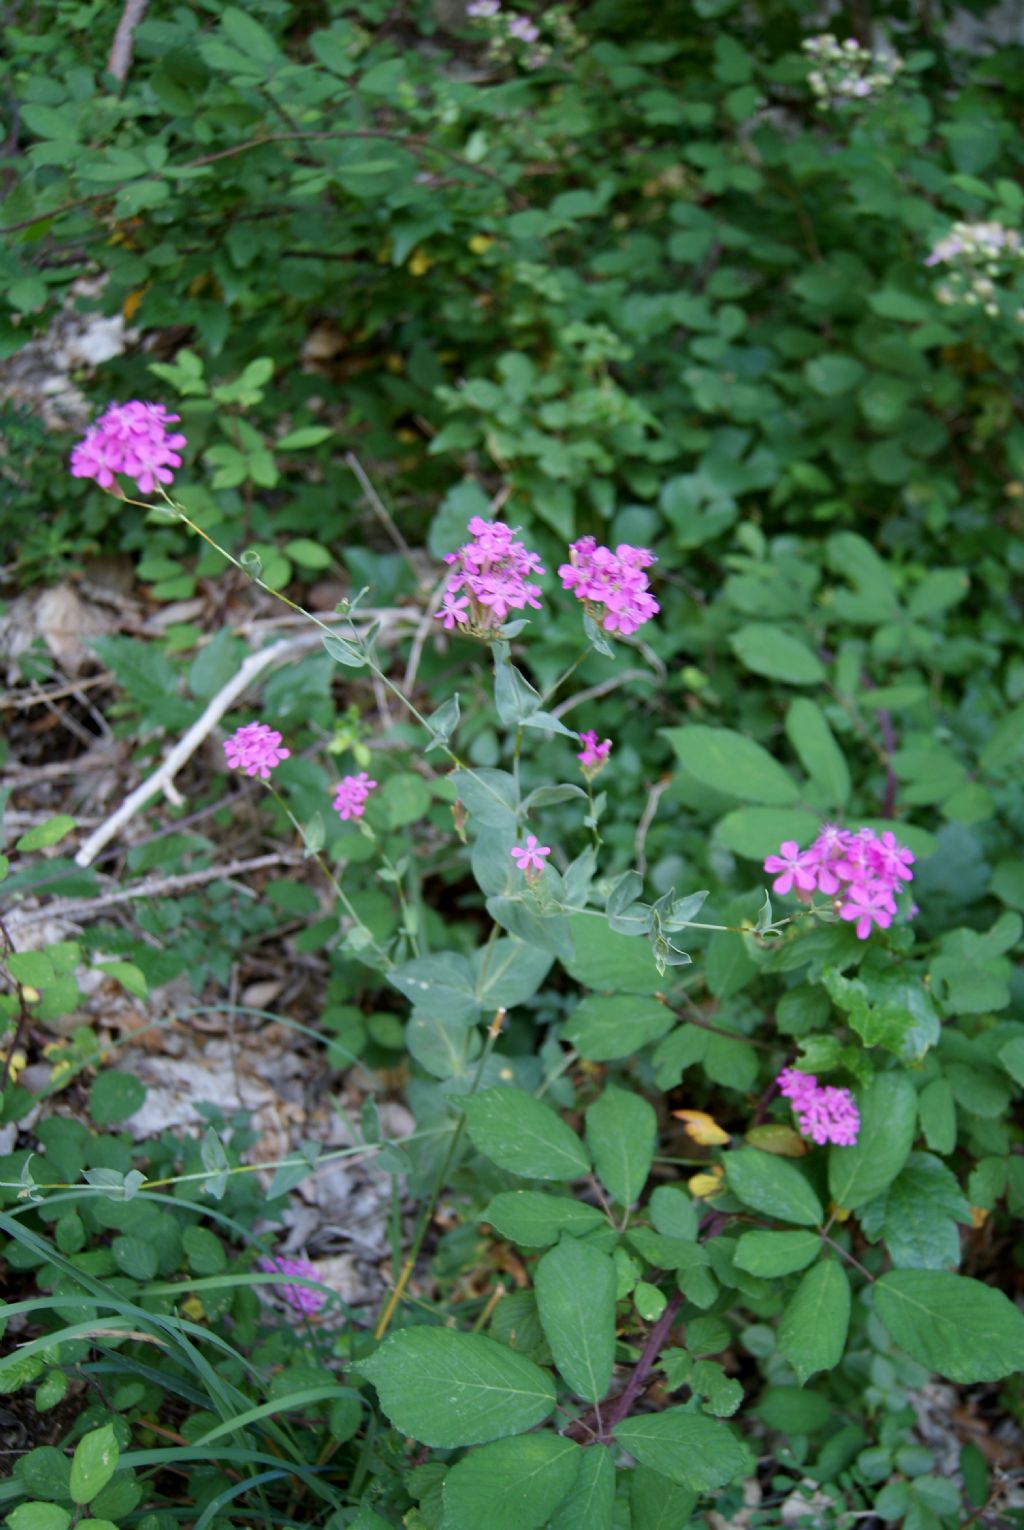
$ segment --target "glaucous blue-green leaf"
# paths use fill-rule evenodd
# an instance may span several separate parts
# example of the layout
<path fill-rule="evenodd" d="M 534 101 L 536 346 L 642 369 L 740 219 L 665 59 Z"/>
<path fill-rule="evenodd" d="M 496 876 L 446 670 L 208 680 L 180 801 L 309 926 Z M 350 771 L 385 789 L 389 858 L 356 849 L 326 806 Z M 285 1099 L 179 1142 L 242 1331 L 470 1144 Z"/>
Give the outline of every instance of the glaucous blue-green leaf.
<path fill-rule="evenodd" d="M 602 1445 L 589 1445 L 583 1452 L 579 1470 L 575 1483 L 550 1520 L 550 1530 L 612 1530 L 616 1479 L 614 1458 L 610 1449 Z"/>
<path fill-rule="evenodd" d="M 374 1354 L 354 1368 L 373 1383 L 385 1415 L 398 1430 L 425 1445 L 447 1449 L 496 1440 L 534 1427 L 552 1412 L 556 1394 L 551 1376 L 525 1357 L 482 1335 L 461 1333 L 441 1327 L 418 1326 L 391 1333 Z"/>
<path fill-rule="evenodd" d="M 464 1076 L 481 1047 L 480 1032 L 465 1020 L 452 1020 L 439 1014 L 423 1013 L 415 1009 L 405 1029 L 405 1042 L 410 1054 L 433 1077 L 444 1080 Z"/>
<path fill-rule="evenodd" d="M 549 1106 L 519 1088 L 494 1088 L 466 1098 L 464 1104 L 469 1135 L 477 1149 L 505 1170 L 527 1177 L 549 1180 L 574 1179 L 589 1172 L 589 1159 L 579 1138 Z"/>
<path fill-rule="evenodd" d="M 586 1112 L 585 1136 L 598 1176 L 610 1196 L 622 1206 L 631 1206 L 639 1197 L 649 1175 L 657 1138 L 657 1118 L 653 1107 L 639 1095 L 610 1084 Z"/>
<path fill-rule="evenodd" d="M 409 999 L 417 1011 L 452 1023 L 475 1021 L 479 1014 L 481 1001 L 477 995 L 474 969 L 468 959 L 459 953 L 447 952 L 414 959 L 388 973 L 388 981 Z"/>
<path fill-rule="evenodd" d="M 526 1435 L 505 1439 L 470 1453 L 453 1467 L 445 1478 L 443 1493 L 445 1530 L 541 1530 L 573 1488 L 582 1465 L 582 1449 L 569 1439 L 551 1433 Z"/>
<path fill-rule="evenodd" d="M 844 1268 L 836 1257 L 819 1262 L 805 1274 L 783 1313 L 778 1332 L 778 1350 L 790 1362 L 802 1385 L 815 1372 L 834 1369 L 842 1357 L 849 1326 L 851 1303 L 850 1284 Z"/>
<path fill-rule="evenodd" d="M 613 1432 L 616 1440 L 640 1464 L 651 1468 L 678 1485 L 698 1493 L 711 1492 L 731 1481 L 748 1466 L 749 1456 L 727 1426 L 678 1406 L 630 1418 L 616 1425 Z"/>
<path fill-rule="evenodd" d="M 517 794 L 514 778 L 507 772 L 488 767 L 472 770 L 456 770 L 450 777 L 458 797 L 478 826 L 506 830 L 515 827 Z"/>
<path fill-rule="evenodd" d="M 501 1236 L 528 1248 L 547 1247 L 557 1242 L 564 1231 L 580 1238 L 609 1222 L 599 1209 L 575 1198 L 538 1191 L 520 1190 L 500 1193 L 492 1198 L 481 1216 L 481 1221 L 490 1223 Z"/>
<path fill-rule="evenodd" d="M 734 730 L 695 724 L 663 730 L 683 767 L 703 785 L 747 802 L 786 806 L 796 801 L 799 795 L 797 786 L 784 768 L 761 745 Z"/>
<path fill-rule="evenodd" d="M 829 1151 L 829 1187 L 832 1198 L 838 1206 L 854 1210 L 880 1194 L 899 1173 L 908 1157 L 916 1131 L 917 1115 L 917 1096 L 911 1080 L 903 1073 L 887 1073 L 876 1076 L 866 1088 L 855 1095 L 861 1119 L 856 1143 L 851 1146 L 832 1146 Z"/>
<path fill-rule="evenodd" d="M 730 1189 L 744 1204 L 773 1218 L 808 1226 L 820 1224 L 824 1220 L 821 1202 L 803 1172 L 790 1160 L 752 1148 L 742 1148 L 725 1155 L 726 1178 Z"/>
<path fill-rule="evenodd" d="M 532 998 L 548 973 L 554 958 L 550 951 L 513 937 L 500 939 L 476 952 L 473 961 L 476 978 L 476 996 L 483 1009 L 511 1008 Z"/>
<path fill-rule="evenodd" d="M 649 944 L 644 940 L 618 933 L 609 929 L 603 917 L 576 914 L 570 917 L 569 922 L 575 954 L 570 962 L 563 963 L 571 977 L 584 987 L 606 993 L 620 993 L 652 995 L 661 990 L 664 981 L 658 973 Z"/>
<path fill-rule="evenodd" d="M 541 1323 L 558 1370 L 572 1392 L 590 1402 L 597 1402 L 607 1393 L 611 1380 L 615 1346 L 616 1271 L 611 1257 L 573 1237 L 565 1237 L 539 1259 L 534 1275 L 534 1284 Z"/>
<path fill-rule="evenodd" d="M 889 1270 L 870 1288 L 875 1312 L 899 1348 L 928 1369 L 960 1384 L 998 1380 L 1024 1368 L 1024 1315 L 1003 1292 L 974 1279 L 942 1271 L 914 1269 Z"/>

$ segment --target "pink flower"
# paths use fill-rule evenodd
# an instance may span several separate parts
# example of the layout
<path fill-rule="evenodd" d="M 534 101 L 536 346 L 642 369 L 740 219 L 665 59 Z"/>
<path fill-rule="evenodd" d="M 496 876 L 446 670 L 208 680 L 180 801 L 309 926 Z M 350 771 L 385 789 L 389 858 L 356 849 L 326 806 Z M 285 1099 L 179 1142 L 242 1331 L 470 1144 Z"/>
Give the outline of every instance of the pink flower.
<path fill-rule="evenodd" d="M 599 742 L 595 729 L 579 733 L 579 740 L 584 746 L 583 750 L 576 755 L 586 776 L 596 775 L 608 760 L 612 746 L 611 741 L 607 739 Z"/>
<path fill-rule="evenodd" d="M 575 541 L 569 548 L 570 561 L 560 566 L 558 572 L 565 589 L 570 589 L 605 630 L 630 635 L 660 611 L 660 605 L 650 594 L 644 569 L 657 560 L 648 549 L 619 544 L 614 553 L 588 536 Z"/>
<path fill-rule="evenodd" d="M 540 609 L 540 588 L 529 576 L 545 572 L 538 556 L 517 539 L 515 531 L 502 521 L 491 522 L 475 515 L 467 525 L 471 540 L 444 558 L 453 571 L 445 591 L 442 607 L 435 615 L 449 631 L 456 625 L 483 636 L 501 626 L 512 612 L 528 608 Z"/>
<path fill-rule="evenodd" d="M 374 780 L 370 779 L 367 772 L 362 771 L 355 775 L 346 776 L 338 783 L 334 800 L 332 805 L 342 820 L 358 819 L 363 816 L 368 795 L 379 784 Z"/>
<path fill-rule="evenodd" d="M 819 1145 L 831 1142 L 841 1145 L 852 1145 L 856 1140 L 860 1124 L 858 1111 L 849 1090 L 818 1085 L 815 1075 L 805 1074 L 796 1069 L 788 1068 L 781 1071 L 776 1080 L 782 1094 L 790 1100 L 801 1134 L 810 1137 Z"/>
<path fill-rule="evenodd" d="M 467 16 L 477 19 L 494 17 L 498 12 L 500 8 L 499 0 L 471 0 L 466 9 Z"/>
<path fill-rule="evenodd" d="M 510 35 L 522 41 L 530 43 L 537 41 L 539 34 L 539 29 L 529 18 L 519 15 L 512 15 L 508 21 L 508 30 Z"/>
<path fill-rule="evenodd" d="M 223 747 L 229 768 L 243 770 L 246 775 L 268 780 L 271 772 L 281 761 L 290 757 L 290 751 L 281 744 L 281 734 L 264 723 L 257 722 L 240 726 L 230 738 L 224 741 Z"/>
<path fill-rule="evenodd" d="M 884 883 L 876 882 L 856 883 L 849 888 L 846 902 L 839 908 L 840 917 L 847 922 L 856 921 L 856 933 L 859 940 L 867 939 L 874 923 L 881 928 L 889 928 L 896 910 L 891 891 Z"/>
<path fill-rule="evenodd" d="M 70 468 L 72 476 L 93 479 L 104 489 L 115 489 L 115 473 L 135 478 L 139 493 L 151 495 L 157 483 L 168 484 L 174 479 L 171 469 L 181 466 L 180 448 L 186 445 L 185 435 L 168 431 L 167 426 L 179 420 L 180 416 L 169 413 L 159 404 L 132 401 L 123 405 L 111 405 L 89 429 L 84 437 L 72 450 Z"/>
<path fill-rule="evenodd" d="M 513 847 L 510 852 L 517 865 L 518 869 L 526 875 L 528 880 L 533 880 L 544 871 L 544 858 L 550 855 L 551 847 L 539 845 L 537 837 L 531 833 L 527 838 L 524 846 Z"/>
<path fill-rule="evenodd" d="M 808 861 L 806 852 L 801 852 L 796 841 L 787 841 L 780 844 L 780 854 L 767 856 L 763 868 L 770 873 L 780 873 L 772 885 L 775 892 L 781 895 L 788 893 L 794 884 L 802 891 L 811 891 L 817 886 L 817 875 Z"/>
<path fill-rule="evenodd" d="M 311 1315 L 320 1311 L 329 1299 L 324 1292 L 312 1290 L 305 1286 L 282 1285 L 274 1288 L 279 1291 L 284 1300 L 301 1313 Z M 275 1256 L 258 1259 L 258 1267 L 266 1273 L 278 1273 L 301 1278 L 319 1281 L 321 1277 L 314 1265 L 306 1259 L 293 1259 Z"/>

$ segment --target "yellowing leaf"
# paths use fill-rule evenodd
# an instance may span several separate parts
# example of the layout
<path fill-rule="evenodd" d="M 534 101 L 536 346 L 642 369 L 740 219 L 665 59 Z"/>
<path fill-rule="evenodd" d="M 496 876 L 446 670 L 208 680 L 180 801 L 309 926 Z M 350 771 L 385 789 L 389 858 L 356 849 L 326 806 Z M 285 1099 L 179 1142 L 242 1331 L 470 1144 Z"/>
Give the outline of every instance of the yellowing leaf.
<path fill-rule="evenodd" d="M 697 1173 L 688 1180 L 688 1187 L 691 1193 L 699 1198 L 708 1198 L 725 1189 L 722 1165 L 713 1165 L 709 1171 Z"/>
<path fill-rule="evenodd" d="M 746 1134 L 746 1141 L 751 1145 L 765 1152 L 779 1156 L 798 1158 L 804 1156 L 808 1150 L 807 1142 L 791 1127 L 781 1124 L 766 1124 L 753 1127 Z"/>
<path fill-rule="evenodd" d="M 672 1113 L 675 1117 L 684 1121 L 684 1130 L 691 1139 L 701 1145 L 720 1145 L 730 1142 L 730 1136 L 716 1122 L 712 1116 L 702 1111 L 683 1109 Z"/>

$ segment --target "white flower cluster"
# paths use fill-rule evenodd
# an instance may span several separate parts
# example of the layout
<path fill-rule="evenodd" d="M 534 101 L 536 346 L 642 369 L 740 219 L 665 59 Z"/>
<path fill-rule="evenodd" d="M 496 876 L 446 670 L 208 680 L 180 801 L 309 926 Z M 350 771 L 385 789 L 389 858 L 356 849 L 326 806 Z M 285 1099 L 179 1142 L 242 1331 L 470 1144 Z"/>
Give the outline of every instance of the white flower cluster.
<path fill-rule="evenodd" d="M 1008 276 L 1024 262 L 1024 250 L 1019 232 L 996 222 L 965 223 L 956 221 L 946 236 L 936 242 L 925 261 L 926 266 L 945 266 L 949 274 L 936 290 L 937 299 L 946 305 L 961 304 L 982 309 L 988 316 L 998 316 L 999 279 Z M 1023 309 L 1016 317 L 1022 318 Z"/>
<path fill-rule="evenodd" d="M 893 52 L 880 58 L 850 38 L 840 44 L 833 34 L 825 33 L 803 40 L 802 47 L 817 67 L 808 76 L 809 87 L 818 99 L 819 109 L 825 110 L 838 105 L 855 103 L 880 94 L 892 86 L 904 66 L 903 60 Z"/>

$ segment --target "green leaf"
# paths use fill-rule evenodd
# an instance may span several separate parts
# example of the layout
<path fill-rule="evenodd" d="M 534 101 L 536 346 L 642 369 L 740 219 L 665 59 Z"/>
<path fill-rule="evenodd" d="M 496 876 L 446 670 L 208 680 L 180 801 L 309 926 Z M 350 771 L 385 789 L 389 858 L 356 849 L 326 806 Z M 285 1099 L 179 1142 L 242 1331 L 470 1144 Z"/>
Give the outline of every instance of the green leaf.
<path fill-rule="evenodd" d="M 11 1530 L 67 1530 L 71 1519 L 70 1512 L 57 1504 L 37 1502 L 22 1503 L 7 1515 L 7 1523 Z"/>
<path fill-rule="evenodd" d="M 926 1368 L 960 1384 L 997 1380 L 1024 1368 L 1024 1316 L 1003 1292 L 970 1278 L 937 1270 L 892 1270 L 878 1279 L 872 1288 L 873 1309 L 897 1345 Z"/>
<path fill-rule="evenodd" d="M 955 1176 L 939 1159 L 927 1153 L 913 1153 L 900 1173 L 886 1191 L 861 1210 L 861 1224 L 868 1238 L 883 1238 L 893 1263 L 898 1268 L 947 1269 L 960 1263 L 960 1238 L 956 1223 L 971 1224 L 970 1208 Z"/>
<path fill-rule="evenodd" d="M 607 995 L 589 994 L 576 1006 L 562 1030 L 562 1039 L 588 1060 L 603 1061 L 634 1055 L 646 1044 L 661 1037 L 676 1023 L 670 1008 L 653 998 L 622 994 Z"/>
<path fill-rule="evenodd" d="M 829 807 L 838 808 L 845 806 L 850 790 L 850 777 L 845 755 L 836 740 L 820 707 L 808 698 L 799 697 L 792 702 L 787 711 L 785 726 L 788 737 L 814 787 Z"/>
<path fill-rule="evenodd" d="M 800 1169 L 789 1160 L 751 1148 L 744 1148 L 725 1154 L 726 1177 L 730 1189 L 743 1203 L 771 1217 L 803 1225 L 818 1225 L 824 1220 L 821 1202 Z"/>
<path fill-rule="evenodd" d="M 89 1095 L 90 1116 L 96 1125 L 107 1126 L 126 1120 L 136 1112 L 145 1101 L 147 1091 L 144 1085 L 132 1074 L 119 1070 L 106 1070 L 97 1075 L 90 1088 Z"/>
<path fill-rule="evenodd" d="M 616 1475 L 613 1453 L 607 1446 L 589 1445 L 584 1451 L 575 1484 L 550 1519 L 550 1530 L 612 1530 Z"/>
<path fill-rule="evenodd" d="M 514 937 L 498 939 L 489 949 L 481 948 L 474 956 L 473 963 L 476 974 L 476 996 L 479 1004 L 488 1012 L 524 1003 L 534 996 L 550 969 L 554 958 L 552 952 Z"/>
<path fill-rule="evenodd" d="M 698 1221 L 696 1208 L 688 1193 L 681 1186 L 661 1185 L 654 1190 L 650 1198 L 649 1209 L 656 1232 L 666 1236 L 695 1240 L 698 1233 Z"/>
<path fill-rule="evenodd" d="M 615 1345 L 616 1270 L 610 1256 L 572 1237 L 567 1237 L 540 1258 L 533 1276 L 540 1320 L 558 1370 L 572 1392 L 590 1402 L 598 1402 L 606 1393 L 611 1382 Z"/>
<path fill-rule="evenodd" d="M 76 827 L 76 820 L 65 814 L 57 814 L 44 823 L 29 830 L 16 841 L 15 849 L 21 853 L 49 847 L 61 840 Z"/>
<path fill-rule="evenodd" d="M 231 42 L 244 53 L 263 62 L 272 62 L 279 57 L 276 44 L 268 31 L 243 10 L 233 6 L 224 8 L 220 18 L 221 26 Z"/>
<path fill-rule="evenodd" d="M 329 439 L 334 432 L 331 427 L 311 425 L 298 428 L 275 440 L 273 444 L 276 451 L 290 451 L 307 449 L 318 445 Z M 303 566 L 316 567 L 327 567 L 330 561 L 330 555 L 317 543 L 310 542 L 308 546 L 316 548 L 318 557 L 323 553 L 327 561 L 307 564 L 303 564 L 303 559 L 292 552 L 295 543 L 289 543 L 285 550 Z"/>
<path fill-rule="evenodd" d="M 453 772 L 449 778 L 455 788 L 457 796 L 480 827 L 515 830 L 517 794 L 514 778 L 506 772 L 490 768 L 479 768 L 473 771 L 459 770 Z"/>
<path fill-rule="evenodd" d="M 150 1281 L 156 1276 L 158 1265 L 156 1249 L 152 1243 L 143 1238 L 135 1236 L 120 1236 L 112 1239 L 111 1250 L 118 1268 L 131 1278 L 140 1281 Z"/>
<path fill-rule="evenodd" d="M 934 1153 L 947 1154 L 954 1152 L 957 1136 L 956 1113 L 952 1089 L 946 1078 L 936 1078 L 925 1087 L 918 1099 L 918 1109 L 920 1126 L 928 1146 Z"/>
<path fill-rule="evenodd" d="M 774 1278 L 801 1270 L 814 1261 L 823 1247 L 819 1235 L 812 1232 L 797 1232 L 749 1231 L 740 1237 L 734 1259 L 737 1267 L 759 1277 Z"/>
<path fill-rule="evenodd" d="M 500 1193 L 490 1201 L 479 1219 L 491 1224 L 501 1236 L 530 1249 L 554 1245 L 565 1231 L 579 1238 L 609 1223 L 601 1210 L 573 1198 L 537 1191 L 520 1190 Z"/>
<path fill-rule="evenodd" d="M 463 1102 L 470 1137 L 477 1149 L 507 1171 L 528 1177 L 549 1180 L 571 1180 L 586 1174 L 591 1166 L 578 1135 L 548 1106 L 519 1088 L 494 1088 L 466 1098 Z"/>
<path fill-rule="evenodd" d="M 190 1272 L 199 1277 L 213 1276 L 219 1274 L 226 1268 L 227 1256 L 222 1244 L 215 1234 L 208 1229 L 197 1226 L 191 1226 L 183 1229 L 181 1241 Z"/>
<path fill-rule="evenodd" d="M 999 1049 L 998 1057 L 1001 1064 L 1017 1084 L 1024 1087 L 1024 1036 L 1018 1036 Z"/>
<path fill-rule="evenodd" d="M 116 1470 L 120 1453 L 113 1427 L 108 1424 L 86 1433 L 77 1444 L 72 1460 L 69 1489 L 71 1498 L 80 1506 L 88 1504 L 106 1485 Z"/>
<path fill-rule="evenodd" d="M 841 1263 L 835 1258 L 822 1261 L 804 1275 L 795 1294 L 786 1307 L 778 1330 L 778 1350 L 790 1362 L 802 1385 L 816 1372 L 834 1369 L 842 1358 L 849 1326 L 851 1299 L 849 1280 Z"/>
<path fill-rule="evenodd" d="M 331 658 L 337 662 L 347 667 L 358 668 L 364 667 L 367 662 L 365 655 L 353 644 L 333 634 L 324 634 L 321 639 L 324 648 Z"/>
<path fill-rule="evenodd" d="M 805 642 L 782 630 L 767 623 L 746 624 L 730 637 L 730 645 L 743 666 L 753 673 L 788 684 L 799 685 L 822 684 L 826 677 L 825 667 Z"/>
<path fill-rule="evenodd" d="M 639 1095 L 614 1086 L 608 1086 L 586 1113 L 585 1136 L 599 1179 L 612 1198 L 625 1208 L 631 1206 L 640 1196 L 649 1175 L 657 1138 L 657 1118 L 653 1107 Z"/>
<path fill-rule="evenodd" d="M 783 767 L 760 745 L 733 730 L 696 725 L 661 730 L 670 742 L 681 764 L 701 784 L 745 801 L 775 805 L 788 805 L 798 798 L 798 789 Z"/>
<path fill-rule="evenodd" d="M 445 1530 L 537 1530 L 544 1526 L 575 1485 L 584 1452 L 574 1442 L 553 1434 L 535 1434 L 502 1441 L 471 1453 L 453 1467 L 445 1478 L 443 1493 Z"/>
<path fill-rule="evenodd" d="M 900 1172 L 910 1152 L 916 1130 L 917 1096 L 910 1079 L 903 1073 L 887 1073 L 875 1077 L 867 1087 L 856 1095 L 861 1122 L 856 1144 L 845 1147 L 833 1145 L 829 1151 L 829 1190 L 836 1205 L 854 1211 L 885 1189 Z"/>
<path fill-rule="evenodd" d="M 698 1493 L 711 1492 L 731 1481 L 748 1465 L 747 1453 L 726 1426 L 681 1408 L 669 1409 L 629 1419 L 615 1426 L 613 1433 L 619 1444 L 642 1465 L 650 1467 L 679 1486 Z"/>
<path fill-rule="evenodd" d="M 563 963 L 571 977 L 582 986 L 599 991 L 651 995 L 661 990 L 663 980 L 658 973 L 648 941 L 610 930 L 604 920 L 577 913 L 568 920 L 574 949 L 573 960 Z"/>
<path fill-rule="evenodd" d="M 556 1393 L 551 1376 L 525 1357 L 482 1335 L 460 1333 L 444 1328 L 419 1326 L 392 1333 L 372 1356 L 354 1367 L 375 1386 L 384 1413 L 399 1431 L 430 1447 L 448 1449 L 495 1440 L 533 1428 L 553 1411 Z"/>
<path fill-rule="evenodd" d="M 714 839 L 738 855 L 761 862 L 770 854 L 776 853 L 782 841 L 793 840 L 806 847 L 817 837 L 821 827 L 820 815 L 794 808 L 744 807 L 728 812 L 715 826 Z"/>
<path fill-rule="evenodd" d="M 471 1023 L 477 1019 L 481 1004 L 476 995 L 474 972 L 469 960 L 459 953 L 449 952 L 415 959 L 388 973 L 388 981 L 408 998 L 419 1013 L 453 1022 Z"/>
<path fill-rule="evenodd" d="M 840 354 L 825 354 L 807 362 L 804 367 L 804 374 L 810 387 L 817 393 L 825 397 L 836 397 L 851 391 L 867 376 L 865 366 L 854 358 Z"/>
<path fill-rule="evenodd" d="M 632 1530 L 687 1530 L 691 1523 L 691 1516 L 697 1500 L 697 1493 L 682 1487 L 648 1466 L 639 1466 L 634 1469 L 630 1485 L 630 1505 Z"/>

